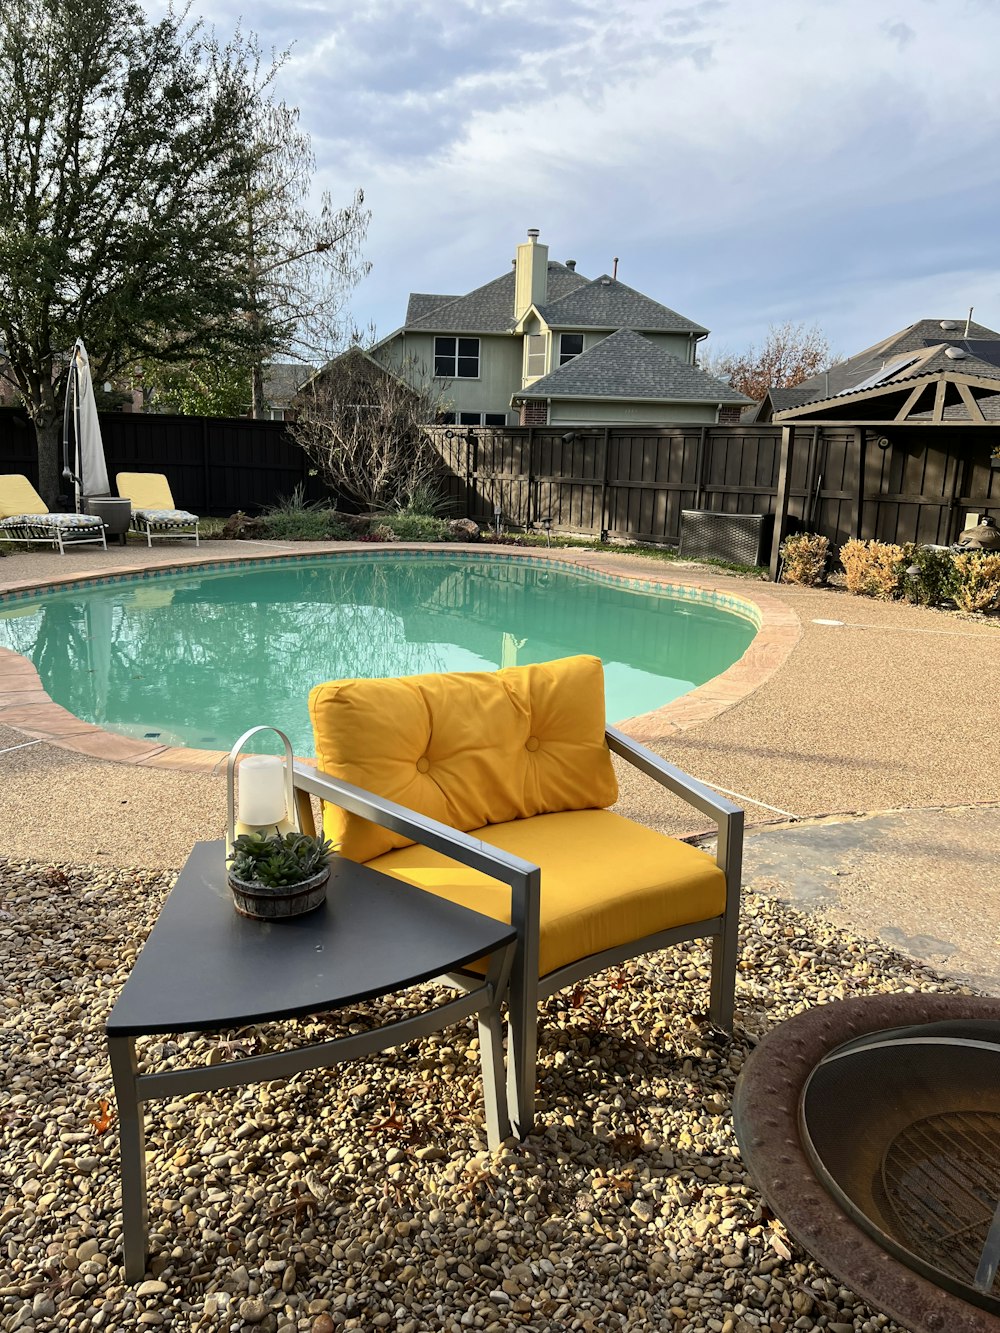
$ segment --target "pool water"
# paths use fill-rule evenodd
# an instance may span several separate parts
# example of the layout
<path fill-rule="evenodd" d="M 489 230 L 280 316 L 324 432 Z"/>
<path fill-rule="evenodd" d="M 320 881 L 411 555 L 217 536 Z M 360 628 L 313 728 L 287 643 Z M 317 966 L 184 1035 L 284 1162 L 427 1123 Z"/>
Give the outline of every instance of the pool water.
<path fill-rule="evenodd" d="M 315 754 L 306 701 L 312 685 L 335 678 L 393 676 L 436 671 L 489 670 L 581 653 L 596 654 L 605 664 L 608 721 L 621 720 L 661 706 L 722 672 L 741 656 L 757 631 L 749 619 L 711 604 L 598 580 L 594 576 L 512 559 L 371 554 L 192 572 L 62 590 L 0 606 L 0 644 L 32 660 L 49 695 L 76 716 L 115 732 L 164 744 L 227 750 L 246 727 L 268 722 L 287 732 L 298 755 Z"/>

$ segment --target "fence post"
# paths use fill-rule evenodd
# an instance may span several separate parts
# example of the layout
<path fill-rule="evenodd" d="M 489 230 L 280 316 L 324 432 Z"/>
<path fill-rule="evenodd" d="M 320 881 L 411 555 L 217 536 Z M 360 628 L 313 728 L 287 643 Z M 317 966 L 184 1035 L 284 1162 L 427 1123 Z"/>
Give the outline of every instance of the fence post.
<path fill-rule="evenodd" d="M 534 428 L 529 426 L 527 443 L 528 465 L 528 480 L 525 530 L 530 531 L 533 522 L 532 515 L 533 507 L 537 519 L 539 507 L 536 491 L 536 481 L 534 475 Z"/>
<path fill-rule="evenodd" d="M 794 427 L 783 426 L 782 430 L 774 523 L 769 569 L 769 576 L 772 581 L 777 581 L 780 559 L 780 549 L 787 519 L 790 490 L 793 437 Z"/>
<path fill-rule="evenodd" d="M 610 525 L 609 500 L 610 484 L 610 427 L 605 425 L 603 437 L 603 475 L 601 501 L 601 511 L 600 538 L 601 542 L 607 542 Z"/>
<path fill-rule="evenodd" d="M 464 438 L 465 456 L 465 487 L 466 509 L 465 517 L 470 520 L 472 516 L 471 494 L 472 482 L 473 456 L 474 440 L 470 440 L 467 434 Z"/>
<path fill-rule="evenodd" d="M 207 418 L 202 418 L 202 461 L 203 483 L 203 512 L 211 513 L 210 496 L 210 479 L 208 433 L 208 422 Z"/>
<path fill-rule="evenodd" d="M 852 500 L 852 508 L 851 531 L 853 537 L 860 539 L 862 535 L 866 463 L 866 432 L 864 427 L 855 427 L 855 436 L 858 452 L 858 462 L 856 484 Z"/>
<path fill-rule="evenodd" d="M 703 508 L 704 476 L 706 448 L 707 427 L 703 424 L 700 429 L 696 455 L 696 483 L 694 509 L 699 509 Z"/>

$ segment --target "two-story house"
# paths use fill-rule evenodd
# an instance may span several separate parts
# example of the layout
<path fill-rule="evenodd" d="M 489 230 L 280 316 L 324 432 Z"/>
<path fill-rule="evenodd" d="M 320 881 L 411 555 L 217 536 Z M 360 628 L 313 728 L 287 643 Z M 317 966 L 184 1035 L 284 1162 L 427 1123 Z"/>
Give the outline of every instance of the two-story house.
<path fill-rule="evenodd" d="M 696 366 L 696 347 L 709 330 L 617 280 L 616 272 L 590 280 L 576 271 L 575 261 L 551 262 L 535 228 L 518 248 L 510 271 L 463 296 L 411 293 L 404 325 L 375 346 L 372 355 L 403 378 L 440 383 L 447 409 L 440 420 L 466 425 L 545 424 L 586 425 L 620 423 L 651 424 L 737 420 L 748 398 Z"/>

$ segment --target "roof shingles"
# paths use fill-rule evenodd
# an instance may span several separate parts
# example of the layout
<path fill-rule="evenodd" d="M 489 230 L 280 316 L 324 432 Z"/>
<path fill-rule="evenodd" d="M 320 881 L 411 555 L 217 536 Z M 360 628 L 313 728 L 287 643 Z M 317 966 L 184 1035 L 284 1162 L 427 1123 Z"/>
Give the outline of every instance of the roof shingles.
<path fill-rule="evenodd" d="M 744 404 L 752 400 L 695 366 L 681 361 L 632 329 L 622 328 L 526 388 L 515 393 L 514 399 L 595 397 L 653 401 L 732 403 Z"/>

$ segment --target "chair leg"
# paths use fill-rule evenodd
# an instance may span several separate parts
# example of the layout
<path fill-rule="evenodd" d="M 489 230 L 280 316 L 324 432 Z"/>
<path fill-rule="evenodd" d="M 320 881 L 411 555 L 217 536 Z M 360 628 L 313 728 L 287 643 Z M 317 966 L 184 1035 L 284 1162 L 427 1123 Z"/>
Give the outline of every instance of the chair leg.
<path fill-rule="evenodd" d="M 710 1002 L 710 1019 L 714 1026 L 728 1033 L 732 1033 L 734 1018 L 735 984 L 739 950 L 737 924 L 735 919 L 731 924 L 727 916 L 721 934 L 713 937 Z"/>
<path fill-rule="evenodd" d="M 538 984 L 536 967 L 526 968 L 523 953 L 520 949 L 514 963 L 508 999 L 509 1014 L 508 1037 L 508 1097 L 514 1132 L 522 1140 L 531 1132 L 533 1125 L 537 1054 L 537 1028 Z"/>

